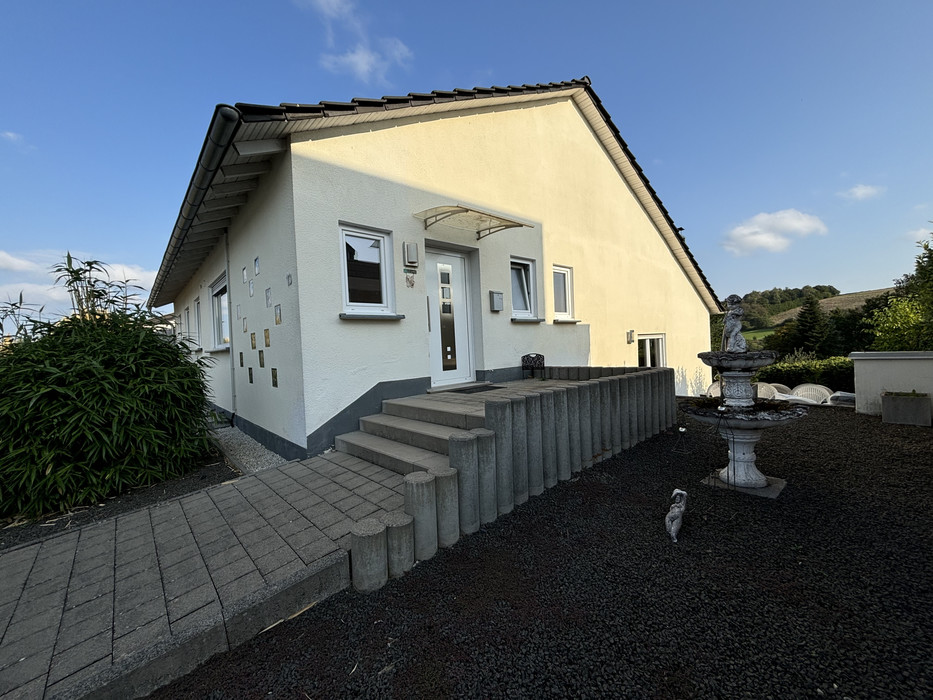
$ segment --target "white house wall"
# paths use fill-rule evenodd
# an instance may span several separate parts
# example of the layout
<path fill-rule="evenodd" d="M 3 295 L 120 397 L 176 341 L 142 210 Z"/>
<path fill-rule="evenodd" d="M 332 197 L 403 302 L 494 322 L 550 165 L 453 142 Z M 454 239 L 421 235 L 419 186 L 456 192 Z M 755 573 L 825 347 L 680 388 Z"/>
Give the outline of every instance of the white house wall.
<path fill-rule="evenodd" d="M 298 312 L 298 274 L 295 251 L 290 156 L 286 154 L 272 161 L 272 170 L 261 178 L 258 189 L 250 193 L 248 203 L 242 208 L 229 230 L 229 258 L 230 270 L 232 358 L 235 381 L 237 415 L 252 424 L 269 431 L 302 448 L 306 443 L 304 395 L 302 383 L 301 329 Z M 274 370 L 277 386 L 272 384 Z M 256 258 L 260 263 L 257 275 Z"/>
<path fill-rule="evenodd" d="M 450 116 L 404 118 L 388 123 L 331 129 L 295 137 L 292 146 L 295 191 L 296 241 L 301 287 L 302 329 L 317 340 L 313 348 L 305 342 L 304 379 L 307 386 L 321 388 L 320 397 L 306 397 L 308 427 L 312 428 L 379 381 L 429 375 L 423 263 L 410 289 L 401 273 L 401 242 L 416 241 L 423 259 L 425 237 L 473 250 L 478 262 L 477 368 L 516 367 L 522 354 L 542 351 L 550 364 L 637 365 L 637 344 L 626 343 L 626 331 L 665 336 L 667 364 L 677 370 L 679 393 L 696 393 L 705 388 L 709 372 L 695 356 L 709 347 L 709 316 L 705 305 L 571 99 L 555 98 L 527 106 L 506 108 L 490 106 Z M 397 312 L 407 318 L 391 322 L 341 321 L 340 220 L 393 231 Z M 412 214 L 435 206 L 458 203 L 485 209 L 531 224 L 535 228 L 505 230 L 477 241 L 475 234 L 435 224 L 427 232 Z M 538 312 L 545 324 L 511 323 L 509 254 L 535 259 Z M 575 324 L 554 324 L 551 266 L 557 264 L 574 268 Z M 505 310 L 497 315 L 488 311 L 488 290 L 504 291 Z M 314 281 L 313 291 L 304 286 L 309 274 Z"/>
<path fill-rule="evenodd" d="M 218 407 L 231 413 L 233 409 L 232 384 L 229 349 L 215 349 L 212 308 L 211 285 L 226 271 L 226 259 L 222 239 L 174 302 L 174 314 L 181 320 L 178 329 L 182 334 L 191 340 L 195 348 L 195 356 L 207 359 L 207 374 L 211 401 Z M 200 301 L 200 324 L 197 323 L 197 301 Z M 190 318 L 190 324 L 186 328 L 185 317 Z"/>

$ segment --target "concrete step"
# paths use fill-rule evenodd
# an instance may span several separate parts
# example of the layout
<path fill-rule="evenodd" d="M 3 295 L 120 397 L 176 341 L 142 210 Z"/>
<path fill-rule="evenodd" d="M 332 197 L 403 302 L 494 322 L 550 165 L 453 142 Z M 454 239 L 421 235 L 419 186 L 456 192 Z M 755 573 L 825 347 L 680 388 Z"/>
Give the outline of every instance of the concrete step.
<path fill-rule="evenodd" d="M 448 441 L 451 434 L 463 429 L 442 425 L 382 413 L 364 417 L 360 419 L 360 429 L 364 432 L 408 445 L 412 445 L 440 454 L 448 454 Z"/>
<path fill-rule="evenodd" d="M 426 396 L 415 396 L 383 401 L 383 413 L 413 420 L 447 426 L 464 430 L 470 430 L 474 428 L 485 427 L 484 405 L 482 401 L 476 401 L 460 404 L 451 404 Z"/>
<path fill-rule="evenodd" d="M 356 431 L 335 437 L 335 449 L 354 456 L 403 475 L 416 471 L 424 471 L 433 466 L 449 466 L 448 457 L 416 446 L 404 444 L 360 431 Z"/>

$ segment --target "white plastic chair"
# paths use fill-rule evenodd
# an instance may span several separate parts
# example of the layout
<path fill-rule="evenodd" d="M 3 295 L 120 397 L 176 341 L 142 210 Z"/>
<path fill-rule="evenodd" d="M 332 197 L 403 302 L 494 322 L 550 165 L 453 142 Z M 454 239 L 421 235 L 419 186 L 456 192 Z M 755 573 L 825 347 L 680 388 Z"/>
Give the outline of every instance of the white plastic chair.
<path fill-rule="evenodd" d="M 771 382 L 771 385 L 777 393 L 784 394 L 791 394 L 792 392 L 791 388 L 783 384 Z"/>
<path fill-rule="evenodd" d="M 795 396 L 809 399 L 819 403 L 825 403 L 833 393 L 829 388 L 821 385 L 813 384 L 801 384 L 793 389 L 791 393 Z"/>
<path fill-rule="evenodd" d="M 756 382 L 752 385 L 757 389 L 757 398 L 762 399 L 771 399 L 775 398 L 777 393 L 771 384 L 763 382 Z"/>
<path fill-rule="evenodd" d="M 721 388 L 719 382 L 713 382 L 708 388 L 705 395 L 708 397 L 717 397 L 721 396 Z"/>

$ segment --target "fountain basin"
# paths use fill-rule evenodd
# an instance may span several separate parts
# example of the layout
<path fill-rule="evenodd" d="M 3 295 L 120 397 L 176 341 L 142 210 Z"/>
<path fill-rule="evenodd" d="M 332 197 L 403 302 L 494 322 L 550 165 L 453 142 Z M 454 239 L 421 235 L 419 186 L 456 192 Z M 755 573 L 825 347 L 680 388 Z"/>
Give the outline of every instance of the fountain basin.
<path fill-rule="evenodd" d="M 749 371 L 773 364 L 777 360 L 778 354 L 774 351 L 751 351 L 742 353 L 726 351 L 714 351 L 698 353 L 698 357 L 704 364 L 722 371 Z"/>
<path fill-rule="evenodd" d="M 763 430 L 787 424 L 806 415 L 808 411 L 807 407 L 780 401 L 760 402 L 749 408 L 728 408 L 721 410 L 717 406 L 687 405 L 683 410 L 698 420 L 715 426 L 729 446 L 729 464 L 715 473 L 719 480 L 728 485 L 742 488 L 761 489 L 769 486 L 769 479 L 756 468 L 755 446 L 761 437 Z"/>

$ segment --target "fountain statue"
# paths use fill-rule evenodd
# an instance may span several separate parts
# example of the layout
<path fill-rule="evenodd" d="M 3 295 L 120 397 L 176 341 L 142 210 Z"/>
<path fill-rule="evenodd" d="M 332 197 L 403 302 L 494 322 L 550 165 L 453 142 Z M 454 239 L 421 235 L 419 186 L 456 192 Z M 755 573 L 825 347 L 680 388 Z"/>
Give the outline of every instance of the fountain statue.
<path fill-rule="evenodd" d="M 764 475 L 756 468 L 755 447 L 765 429 L 786 424 L 807 414 L 806 407 L 781 401 L 756 401 L 751 378 L 758 369 L 774 363 L 778 353 L 771 351 L 749 351 L 745 339 L 741 334 L 743 311 L 740 297 L 732 295 L 726 299 L 727 311 L 725 315 L 721 350 L 699 353 L 700 361 L 720 372 L 722 404 L 711 407 L 698 403 L 684 409 L 698 420 L 716 426 L 729 445 L 729 463 L 712 477 L 727 485 L 748 489 L 764 489 L 773 485 L 778 492 L 785 482 Z"/>

